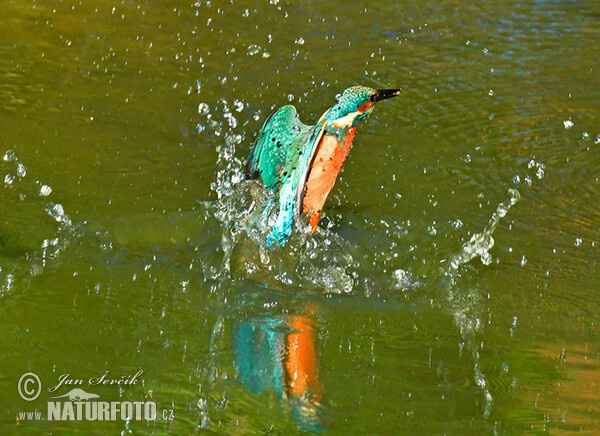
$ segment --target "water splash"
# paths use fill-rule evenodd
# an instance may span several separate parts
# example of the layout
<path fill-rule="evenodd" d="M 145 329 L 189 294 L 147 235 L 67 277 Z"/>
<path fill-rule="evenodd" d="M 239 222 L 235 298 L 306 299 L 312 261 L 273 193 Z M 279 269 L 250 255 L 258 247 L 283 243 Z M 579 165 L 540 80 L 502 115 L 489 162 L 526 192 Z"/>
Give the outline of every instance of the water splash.
<path fill-rule="evenodd" d="M 16 259 L 12 270 L 18 270 L 16 265 L 24 262 L 28 267 L 28 276 L 35 276 L 42 272 L 49 259 L 56 259 L 61 251 L 69 244 L 70 238 L 64 233 L 74 231 L 74 225 L 62 205 L 47 200 L 52 192 L 51 187 L 42 183 L 38 180 L 27 178 L 28 171 L 26 166 L 19 158 L 14 150 L 7 150 L 3 157 L 3 161 L 14 168 L 4 177 L 5 185 L 18 195 L 19 200 L 27 199 L 31 203 L 40 202 L 38 210 L 44 210 L 58 225 L 56 232 L 43 238 L 38 250 L 28 251 L 24 259 Z M 5 277 L 5 284 L 0 292 L 5 293 L 11 289 L 16 272 L 12 272 Z M 37 192 L 38 196 L 29 194 Z M 25 232 L 25 228 L 20 231 Z"/>
<path fill-rule="evenodd" d="M 494 239 L 492 235 L 499 223 L 501 218 L 505 217 L 509 209 L 520 200 L 521 196 L 517 189 L 512 188 L 508 190 L 509 197 L 506 201 L 499 204 L 496 210 L 492 215 L 492 217 L 482 232 L 474 234 L 468 242 L 464 243 L 460 251 L 454 254 L 450 258 L 450 264 L 453 270 L 457 270 L 459 266 L 467 263 L 478 255 L 484 265 L 489 265 L 492 261 L 492 257 L 490 251 L 495 243 Z"/>
<path fill-rule="evenodd" d="M 354 280 L 349 269 L 353 263 L 352 257 L 345 241 L 325 229 L 320 229 L 311 239 L 307 230 L 296 232 L 285 248 L 274 253 L 265 247 L 263 243 L 276 217 L 275 203 L 269 199 L 262 182 L 245 180 L 242 161 L 236 157 L 237 148 L 245 139 L 244 135 L 236 131 L 240 121 L 233 115 L 244 111 L 244 103 L 238 100 L 233 101 L 233 111 L 226 100 L 221 99 L 215 107 L 200 102 L 198 111 L 201 117 L 196 131 L 224 137 L 224 141 L 218 143 L 215 150 L 218 154 L 214 180 L 210 188 L 216 193 L 217 201 L 212 204 L 214 216 L 221 224 L 220 246 L 223 256 L 218 275 L 226 277 L 232 273 L 232 268 L 238 267 L 234 272 L 243 276 L 249 276 L 278 288 L 291 286 L 295 288 L 319 289 L 330 293 L 350 293 L 354 288 Z M 272 256 L 277 256 L 278 262 L 272 262 Z"/>
<path fill-rule="evenodd" d="M 464 243 L 459 251 L 451 255 L 448 261 L 443 261 L 443 265 L 440 269 L 441 289 L 446 291 L 444 298 L 451 316 L 459 329 L 464 345 L 470 354 L 473 364 L 473 374 L 476 385 L 483 391 L 483 412 L 485 417 L 489 417 L 493 406 L 493 397 L 489 389 L 486 378 L 481 366 L 480 343 L 478 337 L 482 332 L 483 326 L 481 309 L 483 305 L 481 294 L 477 289 L 470 289 L 457 291 L 456 284 L 460 277 L 460 267 L 478 256 L 484 265 L 490 265 L 492 258 L 490 251 L 495 243 L 493 234 L 501 219 L 505 217 L 510 209 L 520 200 L 521 196 L 518 190 L 511 188 L 508 192 L 508 198 L 499 204 L 488 223 L 481 233 L 474 234 L 469 241 Z"/>
<path fill-rule="evenodd" d="M 62 225 L 62 228 L 70 228 L 73 226 L 72 222 L 69 217 L 65 212 L 62 204 L 58 203 L 57 204 L 50 202 L 46 207 L 47 212 L 54 220 Z"/>
<path fill-rule="evenodd" d="M 12 290 L 14 281 L 14 274 L 12 273 L 7 273 L 2 280 L 0 284 L 0 298 L 4 296 L 4 295 Z M 2 272 L 2 268 L 0 268 L 0 276 Z"/>

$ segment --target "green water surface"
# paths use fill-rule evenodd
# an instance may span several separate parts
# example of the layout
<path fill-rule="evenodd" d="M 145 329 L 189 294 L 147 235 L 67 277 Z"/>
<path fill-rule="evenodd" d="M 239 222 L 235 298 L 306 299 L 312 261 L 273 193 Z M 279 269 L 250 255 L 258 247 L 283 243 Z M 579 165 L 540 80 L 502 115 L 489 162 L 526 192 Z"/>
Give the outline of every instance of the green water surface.
<path fill-rule="evenodd" d="M 600 433 L 600 181 L 600 2 L 592 0 L 346 2 L 266 0 L 196 1 L 3 0 L 0 21 L 0 159 L 0 414 L 0 433 L 185 434 L 329 433 L 334 434 L 443 434 Z M 283 250 L 259 252 L 244 232 L 244 216 L 253 205 L 253 187 L 241 182 L 242 166 L 257 131 L 274 108 L 292 102 L 305 123 L 313 123 L 345 87 L 353 85 L 403 89 L 402 96 L 379 104 L 370 118 L 361 124 L 346 166 L 327 202 L 319 230 L 313 237 L 298 236 Z M 50 392 L 65 376 L 104 401 L 155 401 L 160 416 L 154 421 L 48 421 L 48 398 L 65 394 L 76 385 L 65 384 Z M 32 371 L 43 385 L 38 398 L 26 402 L 18 393 L 19 378 Z M 88 385 L 91 378 L 120 379 L 143 371 L 130 385 Z M 41 410 L 41 420 L 21 414 Z"/>

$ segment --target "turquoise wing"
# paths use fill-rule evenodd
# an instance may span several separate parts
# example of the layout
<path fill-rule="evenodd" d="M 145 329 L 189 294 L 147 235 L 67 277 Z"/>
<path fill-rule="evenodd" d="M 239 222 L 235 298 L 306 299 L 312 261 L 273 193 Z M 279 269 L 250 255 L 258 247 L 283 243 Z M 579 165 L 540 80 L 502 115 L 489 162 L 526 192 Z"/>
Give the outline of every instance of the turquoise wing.
<path fill-rule="evenodd" d="M 304 187 L 313 157 L 328 122 L 324 120 L 309 129 L 303 137 L 288 150 L 287 159 L 284 164 L 280 179 L 280 186 L 278 198 L 278 208 L 276 219 L 271 232 L 267 238 L 267 245 L 272 246 L 274 242 L 281 246 L 285 245 L 292 232 L 294 219 L 301 213 L 300 209 Z"/>
<path fill-rule="evenodd" d="M 275 191 L 279 188 L 284 167 L 291 157 L 289 152 L 295 149 L 297 145 L 303 141 L 312 129 L 300 122 L 295 108 L 289 104 L 282 107 L 269 116 L 259 133 L 251 149 L 246 168 L 246 178 L 251 179 L 260 178 L 269 190 Z"/>
<path fill-rule="evenodd" d="M 271 200 L 264 211 L 271 216 L 271 207 L 275 214 L 275 220 L 270 232 L 267 237 L 267 245 L 271 246 L 275 243 L 282 246 L 286 243 L 293 230 L 294 218 L 300 214 L 301 199 L 310 165 L 327 123 L 324 119 L 314 126 L 308 126 L 299 121 L 296 109 L 290 105 L 286 105 L 276 111 L 266 120 L 255 141 L 251 148 L 246 167 L 246 178 L 251 179 L 261 179 L 272 195 Z"/>

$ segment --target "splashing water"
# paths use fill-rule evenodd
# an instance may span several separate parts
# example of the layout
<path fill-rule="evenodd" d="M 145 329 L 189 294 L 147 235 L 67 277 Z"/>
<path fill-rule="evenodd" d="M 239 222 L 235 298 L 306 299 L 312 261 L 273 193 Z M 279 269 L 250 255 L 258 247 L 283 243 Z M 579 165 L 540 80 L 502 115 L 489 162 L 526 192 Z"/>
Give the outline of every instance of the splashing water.
<path fill-rule="evenodd" d="M 47 213 L 57 222 L 61 224 L 64 228 L 68 228 L 72 227 L 72 223 L 68 215 L 65 213 L 64 208 L 60 203 L 56 204 L 50 202 L 46 207 Z"/>
<path fill-rule="evenodd" d="M 448 262 L 443 261 L 443 265 L 440 269 L 441 287 L 447 292 L 443 296 L 448 305 L 449 312 L 460 331 L 464 344 L 469 352 L 473 363 L 473 374 L 476 385 L 482 390 L 484 399 L 483 412 L 485 417 L 489 417 L 493 403 L 493 398 L 481 366 L 480 345 L 478 338 L 483 326 L 481 309 L 482 305 L 481 296 L 477 289 L 469 289 L 459 292 L 455 290 L 457 281 L 460 277 L 459 268 L 479 256 L 483 265 L 490 265 L 492 258 L 490 251 L 495 243 L 493 234 L 501 219 L 505 217 L 510 208 L 516 204 L 521 198 L 520 192 L 511 187 L 508 191 L 508 199 L 498 205 L 490 220 L 481 233 L 474 234 L 469 241 L 464 243 L 459 251 L 451 255 Z"/>
<path fill-rule="evenodd" d="M 307 229 L 303 232 L 296 232 L 284 249 L 273 252 L 263 244 L 276 217 L 273 203 L 262 184 L 256 180 L 245 181 L 242 161 L 236 157 L 236 149 L 245 138 L 243 134 L 235 133 L 239 123 L 226 101 L 222 98 L 215 109 L 204 103 L 199 104 L 199 113 L 204 119 L 197 124 L 202 127 L 198 131 L 224 137 L 224 142 L 215 147 L 218 154 L 214 182 L 210 185 L 218 200 L 210 205 L 216 218 L 221 222 L 222 231 L 220 245 L 223 252 L 220 274 L 226 277 L 237 266 L 236 273 L 253 277 L 262 282 L 271 283 L 277 288 L 292 286 L 296 288 L 317 289 L 333 293 L 350 293 L 354 287 L 352 275 L 348 270 L 354 265 L 346 242 L 331 232 L 321 228 L 310 240 Z M 233 104 L 235 113 L 244 110 L 244 103 L 236 100 Z M 279 260 L 273 263 L 273 256 Z"/>
<path fill-rule="evenodd" d="M 508 200 L 499 204 L 488 224 L 481 233 L 474 234 L 469 241 L 464 244 L 459 252 L 450 257 L 450 265 L 455 271 L 459 266 L 468 262 L 474 258 L 479 256 L 483 265 L 488 265 L 492 262 L 492 258 L 490 251 L 495 242 L 492 235 L 498 224 L 501 218 L 505 217 L 509 209 L 521 198 L 518 190 L 512 188 L 508 190 L 509 197 Z"/>
<path fill-rule="evenodd" d="M 21 200 L 28 198 L 30 192 L 38 192 L 39 200 L 43 202 L 41 206 L 51 218 L 55 220 L 58 224 L 57 232 L 49 237 L 44 238 L 38 251 L 30 252 L 26 256 L 29 267 L 29 275 L 34 276 L 40 274 L 46 265 L 48 259 L 57 257 L 62 249 L 69 245 L 69 239 L 65 232 L 72 232 L 74 225 L 61 204 L 45 200 L 52 194 L 52 188 L 35 179 L 32 183 L 27 177 L 27 168 L 13 150 L 7 150 L 3 157 L 3 161 L 10 165 L 15 165 L 13 171 L 6 174 L 4 180 L 6 185 L 8 185 L 18 193 Z M 11 290 L 15 277 L 14 272 L 6 275 L 4 282 L 0 287 L 0 295 Z"/>

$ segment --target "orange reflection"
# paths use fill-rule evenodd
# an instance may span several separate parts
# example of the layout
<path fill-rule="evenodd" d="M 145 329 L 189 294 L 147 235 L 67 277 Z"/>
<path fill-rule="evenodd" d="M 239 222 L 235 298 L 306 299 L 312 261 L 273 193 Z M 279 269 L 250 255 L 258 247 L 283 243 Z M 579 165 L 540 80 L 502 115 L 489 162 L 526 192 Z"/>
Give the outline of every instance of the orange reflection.
<path fill-rule="evenodd" d="M 318 375 L 318 364 L 317 355 L 315 347 L 315 336 L 314 329 L 309 318 L 302 316 L 292 316 L 285 322 L 288 326 L 296 331 L 296 333 L 289 334 L 287 338 L 287 348 L 288 352 L 287 359 L 285 363 L 288 377 L 286 385 L 291 396 L 298 399 L 309 397 L 316 401 L 320 401 L 320 387 Z"/>

